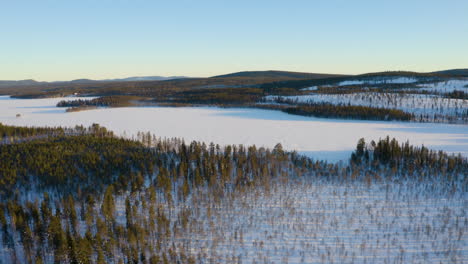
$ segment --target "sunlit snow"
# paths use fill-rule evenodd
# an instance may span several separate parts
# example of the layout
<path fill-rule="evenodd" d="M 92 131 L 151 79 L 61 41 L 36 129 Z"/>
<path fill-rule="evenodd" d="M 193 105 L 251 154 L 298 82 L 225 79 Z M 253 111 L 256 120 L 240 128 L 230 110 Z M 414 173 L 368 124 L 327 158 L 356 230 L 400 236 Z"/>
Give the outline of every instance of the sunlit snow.
<path fill-rule="evenodd" d="M 356 85 L 361 85 L 365 84 L 369 85 L 382 84 L 399 84 L 412 83 L 417 82 L 417 78 L 407 77 L 376 77 L 376 78 L 357 80 L 349 80 L 343 81 L 338 84 L 339 86 Z"/>
<path fill-rule="evenodd" d="M 423 90 L 434 92 L 438 92 L 447 93 L 452 92 L 455 90 L 463 91 L 468 94 L 468 79 L 461 79 L 459 80 L 451 80 L 439 82 L 428 84 L 420 85 L 422 91 Z"/>
<path fill-rule="evenodd" d="M 12 125 L 39 126 L 66 126 L 83 125 L 87 126 L 93 123 L 98 123 L 114 131 L 118 134 L 130 137 L 140 131 L 148 131 L 162 137 L 178 137 L 183 138 L 187 141 L 194 140 L 224 144 L 241 144 L 271 147 L 278 143 L 282 144 L 285 149 L 296 150 L 313 158 L 334 161 L 348 159 L 350 154 L 359 138 L 363 137 L 369 140 L 376 140 L 388 135 L 402 141 L 408 140 L 413 144 L 418 145 L 423 144 L 437 150 L 441 149 L 450 152 L 461 153 L 468 157 L 468 125 L 456 125 L 425 123 L 386 122 L 372 121 L 352 121 L 306 117 L 290 115 L 279 111 L 267 110 L 234 108 L 196 107 L 176 108 L 172 107 L 146 107 L 99 109 L 77 112 L 66 113 L 64 108 L 55 107 L 56 103 L 65 98 L 39 99 L 11 99 L 6 96 L 0 96 L 0 123 Z M 20 117 L 15 116 L 20 113 Z"/>

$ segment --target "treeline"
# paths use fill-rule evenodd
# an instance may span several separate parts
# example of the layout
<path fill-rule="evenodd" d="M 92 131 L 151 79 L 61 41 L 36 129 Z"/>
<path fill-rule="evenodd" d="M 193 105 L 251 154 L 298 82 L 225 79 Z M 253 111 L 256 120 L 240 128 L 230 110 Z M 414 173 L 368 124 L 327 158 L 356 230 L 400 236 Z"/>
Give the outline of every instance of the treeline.
<path fill-rule="evenodd" d="M 304 93 L 307 94 L 311 94 L 315 93 L 324 94 L 342 94 L 365 93 L 387 93 L 410 94 L 432 94 L 433 92 L 428 91 L 419 89 L 418 83 L 412 83 L 408 84 L 404 83 L 405 84 L 382 84 L 370 85 L 366 84 L 358 85 L 352 85 L 338 86 L 334 85 L 330 86 L 319 86 L 315 91 Z"/>
<path fill-rule="evenodd" d="M 106 129 L 98 124 L 94 124 L 89 127 L 80 126 L 76 126 L 71 128 L 65 127 L 23 127 L 4 125 L 0 122 L 0 144 L 13 143 L 17 141 L 23 142 L 21 141 L 32 140 L 42 138 L 62 136 L 69 135 L 82 135 L 105 136 L 113 136 L 113 132 Z"/>
<path fill-rule="evenodd" d="M 13 191 L 21 186 L 28 186 L 29 181 L 36 182 L 41 189 L 51 188 L 68 193 L 79 188 L 81 193 L 85 191 L 87 187 L 98 190 L 103 186 L 113 183 L 125 190 L 132 186 L 140 186 L 145 175 L 153 175 L 157 166 L 162 164 L 162 160 L 170 160 L 172 164 L 170 170 L 177 170 L 179 175 L 186 174 L 193 182 L 200 183 L 205 179 L 217 180 L 222 168 L 213 169 L 217 166 L 231 169 L 226 172 L 230 176 L 233 161 L 243 167 L 247 155 L 263 160 L 264 166 L 276 158 L 284 159 L 287 155 L 289 161 L 303 160 L 307 165 L 307 159 L 293 154 L 285 154 L 280 146 L 271 151 L 263 149 L 258 150 L 254 147 L 228 146 L 222 149 L 212 144 L 208 148 L 204 143 L 192 142 L 189 146 L 179 140 L 163 140 L 147 134 L 141 134 L 138 141 L 115 137 L 112 133 L 96 124 L 90 128 L 81 130 L 88 133 L 60 134 L 55 136 L 21 141 L 14 143 L 0 145 L 0 178 L 0 194 L 6 197 L 13 195 Z M 247 167 L 256 171 L 248 171 L 248 175 L 253 177 L 259 173 L 257 164 L 255 161 L 253 167 Z M 207 156 L 212 162 L 209 168 L 201 168 L 206 162 Z M 248 178 L 238 178 L 237 181 L 243 181 Z M 170 168 L 159 168 L 159 172 Z"/>
<path fill-rule="evenodd" d="M 445 94 L 448 98 L 457 99 L 462 99 L 467 100 L 468 98 L 468 93 L 464 93 L 466 92 L 459 90 L 455 90 L 451 92 Z"/>
<path fill-rule="evenodd" d="M 24 127 L 12 126 L 4 125 L 0 122 L 0 139 L 4 139 L 10 137 L 28 137 L 37 135 L 52 134 L 61 134 L 65 133 L 63 128 L 40 127 Z"/>
<path fill-rule="evenodd" d="M 133 105 L 130 101 L 141 99 L 140 97 L 135 96 L 115 95 L 110 96 L 104 96 L 88 100 L 88 99 L 67 100 L 63 100 L 57 103 L 56 107 L 83 107 L 87 106 L 104 107 L 118 107 L 129 106 Z"/>
<path fill-rule="evenodd" d="M 188 78 L 159 81 L 140 81 L 118 82 L 106 82 L 72 83 L 68 82 L 60 83 L 51 83 L 23 86 L 19 90 L 17 86 L 8 88 L 6 87 L 0 87 L 0 93 L 12 96 L 18 98 L 32 98 L 55 97 L 61 97 L 71 95 L 75 93 L 93 96 L 128 95 L 139 96 L 149 98 L 168 98 L 172 95 L 179 92 L 223 86 L 227 88 L 244 87 L 258 87 L 260 84 L 283 80 L 298 79 L 298 76 L 290 76 L 282 74 L 274 74 L 270 76 L 266 76 L 262 73 L 251 76 L 222 76 L 207 78 Z M 329 75 L 316 75 L 309 78 L 316 78 L 328 76 Z"/>
<path fill-rule="evenodd" d="M 364 106 L 344 105 L 338 104 L 338 105 L 327 103 L 310 103 L 306 104 L 303 104 L 292 107 L 283 108 L 282 111 L 291 114 L 306 116 L 310 116 L 330 118 L 358 119 L 369 120 L 389 120 L 408 121 L 414 118 L 413 114 L 405 112 L 401 110 L 384 108 L 380 108 Z"/>
<path fill-rule="evenodd" d="M 292 89 L 297 90 L 308 87 L 315 86 L 333 85 L 342 81 L 348 80 L 350 77 L 333 77 L 329 78 L 318 79 L 300 80 L 295 80 L 281 81 L 262 84 L 258 87 L 272 93 L 277 89 L 284 88 L 288 88 Z"/>
<path fill-rule="evenodd" d="M 173 103 L 180 104 L 193 104 L 216 105 L 241 105 L 254 103 L 259 101 L 264 95 L 263 90 L 256 88 L 215 88 L 217 89 L 209 88 L 204 88 L 206 89 L 201 89 L 179 92 L 172 95 L 168 98 L 159 98 L 155 101 L 160 101 Z"/>
<path fill-rule="evenodd" d="M 387 136 L 385 139 L 381 139 L 376 142 L 372 140 L 368 145 L 364 139 L 360 139 L 355 150 L 351 156 L 351 160 L 352 164 L 366 166 L 370 167 L 374 170 L 378 170 L 384 167 L 388 167 L 396 174 L 402 173 L 407 175 L 419 177 L 436 177 L 440 174 L 459 175 L 466 175 L 468 171 L 468 166 L 467 159 L 460 155 L 449 155 L 442 151 L 434 151 L 423 146 L 419 147 L 410 145 L 408 141 L 400 144 L 395 138 L 391 139 Z"/>
<path fill-rule="evenodd" d="M 356 76 L 331 77 L 329 78 L 301 80 L 287 80 L 268 83 L 261 84 L 259 87 L 266 90 L 269 90 L 277 88 L 290 88 L 298 90 L 302 88 L 313 86 L 326 86 L 337 87 L 337 84 L 343 81 L 365 81 L 378 80 L 384 78 L 412 77 L 418 79 L 418 83 L 424 83 L 424 82 L 440 80 L 445 77 L 438 74 L 394 71 L 393 71 L 391 72 L 385 72 L 364 74 Z M 378 83 L 374 84 L 352 85 L 358 87 L 370 86 L 390 89 L 393 88 L 413 87 L 416 83 L 408 84 Z"/>

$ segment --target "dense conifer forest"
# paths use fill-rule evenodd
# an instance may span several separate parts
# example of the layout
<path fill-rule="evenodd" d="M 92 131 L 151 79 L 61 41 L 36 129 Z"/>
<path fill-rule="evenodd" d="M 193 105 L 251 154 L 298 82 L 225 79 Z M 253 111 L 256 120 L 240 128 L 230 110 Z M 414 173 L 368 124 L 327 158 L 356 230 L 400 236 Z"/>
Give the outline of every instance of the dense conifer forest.
<path fill-rule="evenodd" d="M 359 119 L 364 120 L 391 120 L 408 121 L 413 119 L 414 115 L 400 110 L 383 108 L 361 106 L 343 105 L 335 105 L 327 103 L 317 103 L 311 104 L 301 105 L 294 107 L 289 107 L 282 110 L 285 112 L 291 114 L 320 117 L 333 118 Z"/>
<path fill-rule="evenodd" d="M 57 107 L 86 107 L 90 106 L 101 107 L 119 107 L 130 106 L 134 105 L 131 101 L 136 101 L 142 99 L 141 97 L 135 96 L 115 95 L 110 96 L 105 96 L 87 100 L 80 99 L 76 100 L 63 100 L 57 103 Z"/>
<path fill-rule="evenodd" d="M 449 98 L 458 99 L 468 99 L 468 94 L 466 92 L 458 90 L 454 90 L 454 91 L 448 93 L 445 95 Z"/>
<path fill-rule="evenodd" d="M 252 146 L 232 145 L 222 146 L 197 142 L 186 143 L 179 139 L 162 139 L 148 133 L 141 133 L 133 140 L 116 137 L 113 133 L 96 124 L 88 128 L 28 128 L 0 125 L 0 130 L 3 140 L 0 146 L 0 197 L 0 218 L 3 258 L 15 263 L 205 263 L 206 259 L 217 258 L 200 253 L 194 254 L 189 241 L 183 237 L 197 234 L 208 224 L 200 220 L 200 214 L 205 215 L 225 200 L 233 201 L 253 191 L 274 192 L 275 185 L 306 179 L 316 182 L 327 181 L 341 183 L 350 181 L 367 183 L 411 179 L 443 186 L 457 184 L 458 191 L 467 192 L 466 177 L 468 162 L 465 158 L 410 145 L 408 142 L 402 144 L 388 137 L 374 142 L 359 141 L 348 165 L 315 161 L 292 152 L 286 152 L 279 143 L 273 150 Z M 229 262 L 235 263 L 236 255 Z"/>

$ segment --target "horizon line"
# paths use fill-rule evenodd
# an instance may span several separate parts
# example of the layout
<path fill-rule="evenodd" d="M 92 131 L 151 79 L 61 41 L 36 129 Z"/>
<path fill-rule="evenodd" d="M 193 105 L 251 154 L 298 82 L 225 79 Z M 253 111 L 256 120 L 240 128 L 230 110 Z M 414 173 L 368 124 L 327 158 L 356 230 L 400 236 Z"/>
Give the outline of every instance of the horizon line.
<path fill-rule="evenodd" d="M 235 71 L 221 74 L 200 76 L 193 76 L 181 74 L 173 75 L 157 75 L 159 74 L 151 75 L 128 75 L 117 77 L 108 77 L 100 79 L 86 78 L 86 77 L 62 80 L 42 80 L 33 78 L 17 79 L 5 79 L 1 78 L 0 81 L 25 81 L 30 80 L 38 82 L 45 82 L 49 83 L 58 82 L 67 82 L 79 80 L 102 81 L 119 79 L 134 78 L 154 77 L 169 78 L 176 77 L 173 79 L 177 79 L 177 77 L 184 78 L 210 78 L 218 76 L 226 75 L 245 72 L 286 72 L 297 73 L 314 74 L 335 75 L 339 75 L 356 76 L 373 73 L 400 72 L 423 73 L 433 73 L 441 71 L 456 70 L 468 70 L 468 66 L 467 68 L 457 68 L 441 69 L 430 71 L 424 71 L 400 70 L 389 70 L 372 72 L 350 73 L 342 73 L 320 72 L 299 71 L 283 70 L 274 69 L 264 70 L 249 70 Z"/>

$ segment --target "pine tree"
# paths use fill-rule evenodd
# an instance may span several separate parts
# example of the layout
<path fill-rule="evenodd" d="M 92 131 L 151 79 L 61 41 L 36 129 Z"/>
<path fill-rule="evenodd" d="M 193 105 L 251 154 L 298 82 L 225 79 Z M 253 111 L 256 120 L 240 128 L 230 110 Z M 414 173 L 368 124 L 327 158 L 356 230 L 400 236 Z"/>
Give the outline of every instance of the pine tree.
<path fill-rule="evenodd" d="M 110 185 L 106 190 L 104 195 L 103 202 L 101 208 L 103 214 L 107 222 L 112 222 L 114 218 L 115 212 L 115 205 L 114 194 L 114 189 L 112 185 Z"/>

